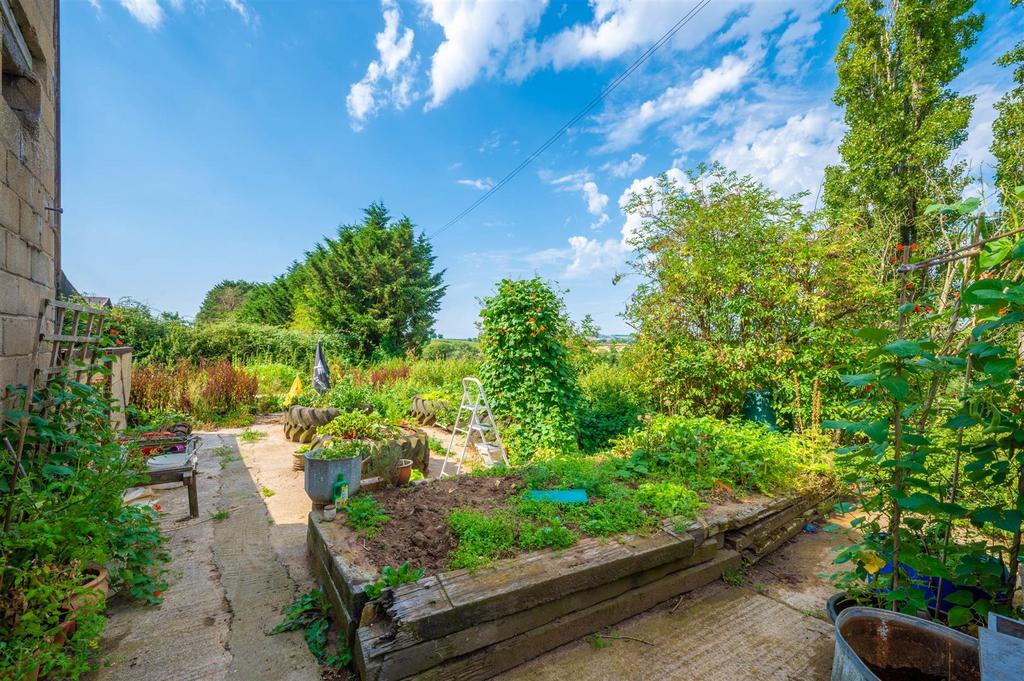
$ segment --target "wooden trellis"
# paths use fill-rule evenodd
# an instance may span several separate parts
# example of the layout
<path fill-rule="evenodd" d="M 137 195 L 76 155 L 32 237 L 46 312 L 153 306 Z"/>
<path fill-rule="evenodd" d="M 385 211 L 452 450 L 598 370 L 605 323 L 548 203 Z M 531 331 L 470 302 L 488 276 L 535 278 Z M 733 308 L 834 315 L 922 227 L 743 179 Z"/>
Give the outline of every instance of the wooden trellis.
<path fill-rule="evenodd" d="M 8 480 L 8 497 L 2 529 L 6 532 L 10 524 L 14 505 L 14 495 L 18 478 L 26 475 L 23 463 L 26 453 L 26 442 L 31 414 L 46 418 L 57 405 L 44 394 L 43 399 L 34 399 L 37 389 L 44 389 L 57 377 L 63 375 L 76 382 L 90 383 L 103 366 L 96 361 L 96 350 L 102 335 L 107 313 L 102 309 L 60 300 L 44 299 L 41 304 L 36 326 L 32 355 L 36 360 L 46 350 L 46 364 L 36 364 L 22 397 L 16 444 L 12 444 L 8 438 L 4 438 L 3 447 L 14 461 Z M 35 444 L 28 453 L 35 456 L 50 446 Z M 52 332 L 47 330 L 52 319 Z"/>

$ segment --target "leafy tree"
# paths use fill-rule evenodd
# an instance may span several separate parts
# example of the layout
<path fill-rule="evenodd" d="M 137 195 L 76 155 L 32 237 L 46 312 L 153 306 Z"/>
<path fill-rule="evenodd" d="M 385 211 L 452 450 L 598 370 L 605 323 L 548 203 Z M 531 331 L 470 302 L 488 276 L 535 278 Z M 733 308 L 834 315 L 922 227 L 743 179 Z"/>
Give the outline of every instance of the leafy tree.
<path fill-rule="evenodd" d="M 537 277 L 529 280 L 502 280 L 495 295 L 484 299 L 479 340 L 484 359 L 481 365 L 480 374 L 497 419 L 509 422 L 503 434 L 511 456 L 520 461 L 530 457 L 537 449 L 545 448 L 562 453 L 573 453 L 577 450 L 576 414 L 580 399 L 576 371 L 572 358 L 572 346 L 577 333 L 569 320 L 562 300 Z"/>
<path fill-rule="evenodd" d="M 974 98 L 957 94 L 947 86 L 964 69 L 964 52 L 975 43 L 985 17 L 971 12 L 974 0 L 842 0 L 835 10 L 844 12 L 850 23 L 836 53 L 838 84 L 833 100 L 844 109 L 844 117 L 849 129 L 838 149 L 843 163 L 827 168 L 823 196 L 834 221 L 857 222 L 872 230 L 878 244 L 891 250 L 897 237 L 901 244 L 927 240 L 928 234 L 916 235 L 916 225 L 931 198 L 939 196 L 950 202 L 963 190 L 966 162 L 948 165 L 949 154 L 966 139 Z"/>
<path fill-rule="evenodd" d="M 802 212 L 798 197 L 781 198 L 749 177 L 740 177 L 718 165 L 691 172 L 687 190 L 663 175 L 656 187 L 634 196 L 627 210 L 644 218 L 631 243 L 639 253 L 632 266 L 643 279 L 629 305 L 626 318 L 638 332 L 637 342 L 627 352 L 633 367 L 664 410 L 692 410 L 726 416 L 739 410 L 745 390 L 766 387 L 775 389 L 784 412 L 794 407 L 796 389 L 809 391 L 814 382 L 839 387 L 835 365 L 843 360 L 849 344 L 836 343 L 836 324 L 869 319 L 887 294 L 877 283 L 875 259 L 857 246 L 856 235 L 842 226 L 815 228 L 813 217 Z M 810 392 L 803 396 L 803 405 L 811 404 Z"/>
<path fill-rule="evenodd" d="M 318 328 L 338 333 L 349 338 L 352 352 L 367 359 L 376 353 L 391 355 L 418 350 L 433 334 L 434 315 L 438 310 L 446 287 L 442 284 L 444 271 L 433 272 L 434 258 L 430 242 L 422 235 L 415 237 L 413 223 L 407 217 L 394 221 L 382 203 L 374 203 L 366 209 L 362 223 L 340 226 L 337 238 L 327 238 L 309 253 L 304 267 L 306 279 L 301 296 Z"/>
<path fill-rule="evenodd" d="M 246 297 L 257 286 L 251 282 L 240 280 L 224 280 L 212 287 L 206 295 L 196 316 L 195 320 L 198 324 L 230 320 L 245 301 Z"/>
<path fill-rule="evenodd" d="M 283 327 L 287 327 L 292 321 L 305 276 L 304 266 L 296 261 L 289 267 L 286 273 L 277 277 L 269 283 L 256 284 L 237 311 L 237 319 L 244 322 L 266 324 Z"/>
<path fill-rule="evenodd" d="M 1009 52 L 998 59 L 996 63 L 1002 66 L 1014 68 L 1013 77 L 1016 85 L 1003 96 L 995 105 L 999 115 L 993 124 L 993 141 L 991 150 L 997 161 L 996 178 L 996 186 L 1007 195 L 1012 195 L 1016 187 L 1024 185 L 1024 105 L 1024 41 L 1020 41 Z M 1011 0 L 1011 6 L 1022 7 L 1022 0 Z"/>

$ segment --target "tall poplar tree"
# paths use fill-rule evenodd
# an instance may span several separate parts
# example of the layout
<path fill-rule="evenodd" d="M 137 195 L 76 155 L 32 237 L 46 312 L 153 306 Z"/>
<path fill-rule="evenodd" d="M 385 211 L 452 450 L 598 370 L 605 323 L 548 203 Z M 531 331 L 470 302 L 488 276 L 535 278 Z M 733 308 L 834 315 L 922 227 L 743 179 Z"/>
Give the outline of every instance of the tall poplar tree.
<path fill-rule="evenodd" d="M 975 43 L 985 17 L 972 11 L 974 0 L 842 0 L 835 9 L 844 12 L 850 23 L 836 53 L 838 84 L 833 100 L 844 109 L 844 117 L 849 128 L 839 148 L 842 163 L 827 168 L 823 195 L 832 220 L 838 222 L 855 221 L 873 232 L 877 245 L 891 252 L 893 245 L 928 238 L 917 234 L 917 219 L 934 199 L 953 200 L 965 184 L 966 162 L 948 166 L 949 154 L 966 139 L 974 97 L 957 95 L 948 85 L 965 67 L 964 51 Z"/>
<path fill-rule="evenodd" d="M 1007 67 L 1014 67 L 1013 74 L 1015 85 L 994 105 L 999 114 L 993 124 L 993 141 L 991 150 L 997 161 L 996 174 L 996 185 L 1005 194 L 1012 195 L 1018 186 L 1024 185 L 1024 39 L 1010 51 L 997 60 L 997 64 Z M 1022 0 L 1011 0 L 1011 5 L 1018 8 L 1022 6 Z"/>

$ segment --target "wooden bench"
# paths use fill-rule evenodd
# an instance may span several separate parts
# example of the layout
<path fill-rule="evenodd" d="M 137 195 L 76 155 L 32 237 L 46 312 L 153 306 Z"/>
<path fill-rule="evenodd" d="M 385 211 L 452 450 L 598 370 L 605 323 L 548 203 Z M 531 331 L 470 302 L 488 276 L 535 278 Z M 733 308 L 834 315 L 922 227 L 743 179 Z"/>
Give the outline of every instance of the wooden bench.
<path fill-rule="evenodd" d="M 145 449 L 152 447 L 165 447 L 181 445 L 185 445 L 184 463 L 179 466 L 150 469 L 146 480 L 140 480 L 137 484 L 145 486 L 180 482 L 184 483 L 188 491 L 188 497 L 190 517 L 196 519 L 199 515 L 197 484 L 198 449 L 199 438 L 195 436 L 180 437 L 147 438 L 140 442 L 140 446 Z M 169 456 L 166 454 L 158 456 Z"/>

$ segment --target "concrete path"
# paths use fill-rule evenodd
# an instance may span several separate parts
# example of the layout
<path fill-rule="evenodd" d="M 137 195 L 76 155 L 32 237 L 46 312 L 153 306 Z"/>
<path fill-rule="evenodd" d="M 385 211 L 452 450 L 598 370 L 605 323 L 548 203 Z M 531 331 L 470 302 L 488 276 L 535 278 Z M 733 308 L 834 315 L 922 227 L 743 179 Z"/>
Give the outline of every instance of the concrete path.
<path fill-rule="evenodd" d="M 312 681 L 320 678 L 319 666 L 307 649 L 301 631 L 268 637 L 269 630 L 280 620 L 282 609 L 313 584 L 305 562 L 305 516 L 310 504 L 302 489 L 302 474 L 291 470 L 292 445 L 277 436 L 252 443 L 238 443 L 235 429 L 203 435 L 203 446 L 199 453 L 199 519 L 188 519 L 186 490 L 182 487 L 156 491 L 163 512 L 162 528 L 169 538 L 171 556 L 165 602 L 156 608 L 115 601 L 110 602 L 103 651 L 107 665 L 94 676 L 99 681 L 225 680 L 279 679 L 290 681 Z M 277 433 L 280 425 L 255 425 L 254 430 Z M 222 520 L 212 518 L 218 510 L 226 513 Z"/>

